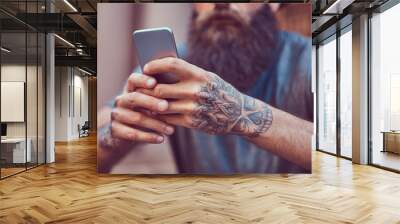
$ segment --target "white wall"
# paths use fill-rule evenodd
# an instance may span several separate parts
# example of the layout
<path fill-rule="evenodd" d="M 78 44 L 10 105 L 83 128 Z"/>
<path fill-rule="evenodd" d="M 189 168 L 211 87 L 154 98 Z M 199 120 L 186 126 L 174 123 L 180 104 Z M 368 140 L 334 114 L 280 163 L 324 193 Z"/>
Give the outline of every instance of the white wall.
<path fill-rule="evenodd" d="M 1 81 L 13 81 L 24 82 L 26 86 L 26 106 L 21 107 L 22 113 L 26 113 L 26 120 L 22 122 L 7 122 L 7 137 L 12 138 L 24 138 L 26 135 L 31 145 L 30 146 L 32 153 L 32 161 L 36 163 L 36 158 L 39 158 L 39 163 L 44 163 L 44 153 L 45 141 L 44 136 L 45 132 L 44 127 L 45 123 L 44 116 L 44 106 L 45 92 L 43 88 L 44 86 L 43 80 L 44 76 L 41 66 L 37 67 L 31 65 L 25 66 L 25 64 L 3 64 L 1 67 Z M 1 110 L 13 110 L 10 108 L 6 108 L 2 107 Z M 37 157 L 37 152 L 40 155 Z"/>
<path fill-rule="evenodd" d="M 88 78 L 82 75 L 85 75 L 75 68 L 67 67 L 56 67 L 55 98 L 55 141 L 67 141 L 79 138 L 78 128 L 78 124 L 83 125 L 88 119 Z M 79 105 L 81 105 L 82 112 L 80 114 Z"/>
<path fill-rule="evenodd" d="M 1 68 L 1 81 L 18 81 L 25 82 L 25 76 L 26 74 L 25 69 L 26 69 L 25 65 L 20 65 L 17 64 L 13 65 L 2 65 Z M 10 137 L 25 137 L 25 122 L 10 122 L 12 123 L 7 123 L 7 136 Z M 1 110 L 7 110 L 7 108 L 1 108 Z M 28 70 L 32 69 L 28 67 Z"/>
<path fill-rule="evenodd" d="M 74 81 L 74 90 L 73 94 L 75 94 L 73 97 L 75 101 L 74 103 L 75 105 L 73 109 L 76 113 L 73 113 L 72 126 L 71 124 L 72 130 L 72 137 L 76 139 L 79 135 L 78 130 L 77 128 L 78 124 L 83 125 L 85 121 L 88 121 L 88 77 L 86 76 L 84 77 L 80 75 L 83 73 L 78 73 L 78 76 L 76 73 L 77 70 L 75 70 Z M 77 92 L 80 90 L 80 93 Z M 81 112 L 78 110 L 81 109 Z"/>
<path fill-rule="evenodd" d="M 55 70 L 55 127 L 55 141 L 68 141 L 68 127 L 67 123 L 68 111 L 68 98 L 69 100 L 68 91 L 69 80 L 68 71 L 68 67 L 56 67 Z"/>
<path fill-rule="evenodd" d="M 7 65 L 1 65 L 1 81 L 11 81 L 26 82 L 25 77 L 27 72 L 30 86 L 36 86 L 36 80 L 32 80 L 29 75 L 34 74 L 36 77 L 36 67 L 32 66 L 28 66 L 15 64 L 11 64 Z M 29 123 L 28 126 L 28 138 L 31 131 L 29 130 L 36 130 L 36 125 L 32 124 L 32 120 L 36 124 L 37 117 L 36 113 L 32 113 L 32 111 L 36 111 L 36 88 L 27 88 L 27 103 L 31 108 L 27 109 L 27 119 Z M 25 137 L 25 122 L 7 122 L 7 137 Z M 1 108 L 1 110 L 7 110 L 7 108 Z M 35 102 L 32 104 L 30 103 Z"/>

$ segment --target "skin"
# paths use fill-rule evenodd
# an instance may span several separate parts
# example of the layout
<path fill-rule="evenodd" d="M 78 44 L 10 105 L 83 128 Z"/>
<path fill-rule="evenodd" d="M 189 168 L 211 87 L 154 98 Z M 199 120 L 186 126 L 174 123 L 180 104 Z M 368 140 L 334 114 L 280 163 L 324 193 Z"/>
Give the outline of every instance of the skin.
<path fill-rule="evenodd" d="M 166 136 L 174 133 L 174 126 L 181 126 L 217 135 L 226 134 L 235 134 L 247 139 L 261 148 L 266 149 L 308 170 L 311 170 L 311 137 L 313 133 L 312 123 L 301 119 L 271 106 L 266 103 L 241 93 L 231 85 L 214 74 L 180 59 L 174 58 L 164 58 L 149 62 L 144 68 L 143 74 L 132 74 L 129 78 L 122 94 L 115 99 L 115 106 L 110 115 L 111 121 L 102 122 L 106 125 L 111 123 L 108 128 L 110 132 L 104 134 L 105 138 L 105 144 L 100 144 L 99 160 L 106 171 L 135 144 L 142 143 L 162 143 Z M 215 7 L 234 7 L 245 19 L 250 17 L 262 4 L 221 4 L 207 3 L 205 4 L 195 4 L 194 8 L 199 14 L 199 19 Z M 175 84 L 158 84 L 153 76 L 162 73 L 175 73 L 181 81 Z M 105 114 L 109 113 L 110 109 L 104 109 Z"/>

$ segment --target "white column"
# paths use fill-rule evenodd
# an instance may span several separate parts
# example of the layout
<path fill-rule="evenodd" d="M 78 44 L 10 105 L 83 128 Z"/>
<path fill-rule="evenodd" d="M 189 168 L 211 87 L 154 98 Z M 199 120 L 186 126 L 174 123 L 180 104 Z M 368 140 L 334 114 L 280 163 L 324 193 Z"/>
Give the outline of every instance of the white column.
<path fill-rule="evenodd" d="M 54 143 L 55 125 L 55 48 L 54 35 L 50 33 L 46 35 L 46 59 L 47 63 L 46 72 L 46 121 L 46 163 L 51 163 L 55 161 L 55 147 Z"/>
<path fill-rule="evenodd" d="M 368 15 L 361 15 L 361 16 L 353 20 L 352 29 L 353 32 L 352 37 L 352 62 L 353 66 L 352 93 L 353 97 L 352 102 L 352 159 L 354 163 L 363 164 L 368 164 L 368 38 Z"/>
<path fill-rule="evenodd" d="M 317 74 L 316 67 L 316 46 L 314 45 L 312 45 L 312 69 L 311 90 L 313 94 L 313 111 L 314 109 L 313 115 L 314 113 L 313 122 L 313 127 L 314 133 L 312 137 L 312 150 L 316 150 L 316 143 L 317 141 L 316 136 L 317 136 L 316 129 L 317 131 L 316 127 L 317 119 L 316 121 L 317 115 L 317 111 L 316 106 L 317 108 L 316 99 L 317 90 L 316 81 L 316 72 Z"/>

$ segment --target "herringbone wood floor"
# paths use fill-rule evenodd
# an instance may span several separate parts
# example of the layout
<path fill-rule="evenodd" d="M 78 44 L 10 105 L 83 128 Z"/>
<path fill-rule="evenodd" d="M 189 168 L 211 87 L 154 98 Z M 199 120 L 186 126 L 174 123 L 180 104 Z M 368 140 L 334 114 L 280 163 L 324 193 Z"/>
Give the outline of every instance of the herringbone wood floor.
<path fill-rule="evenodd" d="M 313 155 L 313 175 L 263 175 L 216 177 L 204 176 L 156 176 L 100 175 L 96 174 L 96 139 L 92 137 L 75 142 L 57 145 L 57 163 L 40 167 L 7 179 L 0 181 L 0 223 L 178 223 L 375 223 L 400 223 L 400 175 L 368 166 L 352 165 L 350 161 L 336 158 L 316 151 Z"/>

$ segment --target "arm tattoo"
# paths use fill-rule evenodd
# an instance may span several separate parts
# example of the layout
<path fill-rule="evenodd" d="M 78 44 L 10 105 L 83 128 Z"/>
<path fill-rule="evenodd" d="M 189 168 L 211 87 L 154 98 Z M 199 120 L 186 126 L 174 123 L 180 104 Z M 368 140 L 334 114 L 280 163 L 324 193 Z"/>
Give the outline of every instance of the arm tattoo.
<path fill-rule="evenodd" d="M 268 130 L 272 123 L 272 111 L 266 104 L 251 97 L 243 94 L 238 91 L 234 87 L 217 76 L 213 75 L 205 86 L 202 86 L 198 94 L 198 105 L 193 113 L 192 126 L 211 134 L 224 134 L 233 133 L 251 137 L 255 137 Z"/>
<path fill-rule="evenodd" d="M 114 149 L 118 148 L 121 144 L 121 141 L 118 139 L 112 137 L 111 128 L 111 121 L 110 123 L 103 127 L 99 128 L 98 133 L 99 131 L 98 138 L 99 144 L 102 148 L 107 149 Z"/>

